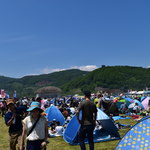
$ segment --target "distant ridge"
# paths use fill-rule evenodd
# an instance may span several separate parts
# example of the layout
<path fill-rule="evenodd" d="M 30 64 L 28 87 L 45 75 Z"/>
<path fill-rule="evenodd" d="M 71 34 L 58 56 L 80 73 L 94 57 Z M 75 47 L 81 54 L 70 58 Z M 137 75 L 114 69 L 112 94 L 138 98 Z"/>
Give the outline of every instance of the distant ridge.
<path fill-rule="evenodd" d="M 82 91 L 87 90 L 95 91 L 95 89 L 101 88 L 118 89 L 122 91 L 126 92 L 131 89 L 134 90 L 142 90 L 150 87 L 150 69 L 148 68 L 137 67 L 131 66 L 104 66 L 102 67 L 97 69 L 91 72 L 90 72 L 84 76 L 76 79 L 64 85 L 63 88 L 64 91 L 73 91 L 78 89 L 78 91 Z"/>
<path fill-rule="evenodd" d="M 17 78 L 12 78 L 1 76 L 0 77 L 0 88 L 5 90 L 6 91 L 11 95 L 12 95 L 14 90 L 16 90 L 20 97 L 21 96 L 35 96 L 35 94 L 34 92 L 39 88 L 47 86 L 53 86 L 60 87 L 66 83 L 76 78 L 84 75 L 88 73 L 87 71 L 83 71 L 76 69 L 69 69 L 71 70 L 66 70 L 58 72 L 54 72 L 49 74 L 36 75 L 26 76 L 21 78 L 15 79 Z"/>
<path fill-rule="evenodd" d="M 150 88 L 150 69 L 148 68 L 137 67 L 131 66 L 105 66 L 103 65 L 102 67 L 95 70 L 91 72 L 83 71 L 76 69 L 66 70 L 58 72 L 51 73 L 49 74 L 38 75 L 26 76 L 18 79 L 1 76 L 0 77 L 0 87 L 1 89 L 5 89 L 10 94 L 12 94 L 14 90 L 16 90 L 19 97 L 20 96 L 35 96 L 35 91 L 39 88 L 49 86 L 54 86 L 58 87 L 62 89 L 63 94 L 71 94 L 80 93 L 85 90 L 89 90 L 93 92 L 97 92 L 94 90 L 101 88 L 117 89 L 126 92 L 131 89 L 134 90 L 142 90 L 146 88 Z"/>

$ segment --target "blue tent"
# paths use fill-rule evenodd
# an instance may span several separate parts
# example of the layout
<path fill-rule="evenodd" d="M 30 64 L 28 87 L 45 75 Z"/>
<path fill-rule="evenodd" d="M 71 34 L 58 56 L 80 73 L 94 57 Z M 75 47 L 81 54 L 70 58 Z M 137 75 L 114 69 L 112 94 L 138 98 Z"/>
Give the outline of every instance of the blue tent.
<path fill-rule="evenodd" d="M 46 117 L 50 123 L 51 120 L 52 122 L 54 118 L 55 120 L 60 122 L 60 125 L 64 125 L 65 121 L 65 119 L 61 112 L 60 111 L 56 106 L 53 105 L 51 106 L 48 108 L 47 108 L 45 112 L 46 112 Z M 51 123 L 47 124 L 50 125 L 50 124 Z"/>
<path fill-rule="evenodd" d="M 143 110 L 144 108 L 143 104 L 139 101 L 135 99 L 134 98 L 134 103 L 138 103 L 139 107 L 140 106 Z"/>
<path fill-rule="evenodd" d="M 150 94 L 150 91 L 145 91 L 144 94 Z"/>
<path fill-rule="evenodd" d="M 122 100 L 118 100 L 116 103 L 117 108 L 119 109 L 121 106 L 122 102 L 125 102 L 127 105 L 128 106 L 132 103 L 127 99 L 120 99 Z"/>
<path fill-rule="evenodd" d="M 67 126 L 64 132 L 64 133 L 63 137 L 66 142 L 73 145 L 74 143 L 74 145 L 78 143 L 77 138 L 77 134 L 80 127 L 80 123 L 79 125 L 76 115 L 75 114 Z"/>
<path fill-rule="evenodd" d="M 115 150 L 133 150 L 131 149 L 136 150 L 146 150 L 150 149 L 150 116 L 148 116 L 142 119 L 128 131 L 122 139 L 117 146 Z"/>
<path fill-rule="evenodd" d="M 50 102 L 50 104 L 54 104 L 55 98 L 53 98 Z"/>
<path fill-rule="evenodd" d="M 120 134 L 119 136 L 118 130 L 111 119 L 102 111 L 99 108 L 98 110 L 97 121 L 99 122 L 102 128 L 98 130 L 94 130 L 94 142 L 99 142 L 111 140 L 120 139 Z M 69 123 L 66 128 L 64 132 L 64 133 L 63 137 L 66 142 L 72 145 L 74 145 L 79 144 L 77 134 L 79 130 L 80 126 L 80 124 L 78 122 L 76 115 L 75 115 Z M 87 139 L 85 141 L 87 144 Z"/>
<path fill-rule="evenodd" d="M 141 103 L 147 96 L 144 96 L 140 98 Z"/>
<path fill-rule="evenodd" d="M 124 99 L 129 101 L 130 103 L 134 102 L 134 100 L 128 97 L 129 98 L 124 98 Z"/>

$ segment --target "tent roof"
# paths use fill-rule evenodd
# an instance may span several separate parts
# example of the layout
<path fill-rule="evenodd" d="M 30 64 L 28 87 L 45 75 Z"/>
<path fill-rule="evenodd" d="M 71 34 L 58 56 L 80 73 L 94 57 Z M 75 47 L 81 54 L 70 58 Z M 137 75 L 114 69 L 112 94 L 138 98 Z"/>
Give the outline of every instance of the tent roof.
<path fill-rule="evenodd" d="M 142 150 L 146 149 L 148 150 L 150 146 L 150 137 L 149 139 L 150 133 L 150 129 L 149 125 L 150 121 L 150 116 L 146 117 L 142 119 L 128 131 L 122 139 L 117 146 L 115 150 L 130 150 L 134 149 L 137 150 L 144 149 Z"/>
<path fill-rule="evenodd" d="M 60 111 L 57 107 L 52 105 L 51 107 L 50 105 L 50 107 L 46 109 L 46 117 L 49 122 L 52 121 L 53 121 L 54 118 L 55 120 L 60 122 L 60 125 L 64 125 L 65 121 L 65 119 L 61 112 Z"/>
<path fill-rule="evenodd" d="M 145 91 L 144 94 L 150 94 L 150 91 Z"/>
<path fill-rule="evenodd" d="M 139 91 L 137 92 L 135 93 L 137 94 L 144 94 L 145 91 Z"/>
<path fill-rule="evenodd" d="M 119 136 L 118 130 L 111 119 L 102 111 L 99 109 L 98 108 L 98 113 L 97 118 L 98 122 L 100 122 L 101 127 L 102 125 L 102 132 L 99 128 L 99 131 L 94 133 L 94 142 L 99 142 L 111 140 L 120 139 L 120 134 Z M 63 137 L 66 142 L 73 145 L 79 144 L 77 137 L 77 134 L 79 130 L 80 126 L 76 117 L 76 114 L 71 120 L 67 126 L 64 132 L 64 133 Z M 82 117 L 81 115 L 80 117 Z"/>

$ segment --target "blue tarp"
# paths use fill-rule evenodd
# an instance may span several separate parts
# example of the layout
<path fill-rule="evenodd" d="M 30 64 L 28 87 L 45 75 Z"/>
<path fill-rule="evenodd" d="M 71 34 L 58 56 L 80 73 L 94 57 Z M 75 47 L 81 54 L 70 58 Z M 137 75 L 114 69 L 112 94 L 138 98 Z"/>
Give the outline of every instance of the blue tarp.
<path fill-rule="evenodd" d="M 119 116 L 116 116 L 112 117 L 114 121 L 122 119 L 131 119 L 131 117 L 125 117 Z"/>

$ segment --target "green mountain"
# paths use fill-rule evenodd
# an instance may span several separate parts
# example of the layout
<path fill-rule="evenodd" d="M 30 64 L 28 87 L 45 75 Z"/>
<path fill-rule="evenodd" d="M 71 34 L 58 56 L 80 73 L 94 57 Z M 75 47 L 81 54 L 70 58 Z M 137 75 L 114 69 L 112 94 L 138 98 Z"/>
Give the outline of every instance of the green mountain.
<path fill-rule="evenodd" d="M 82 71 L 75 69 L 68 70 L 47 74 L 30 76 L 26 76 L 22 78 L 17 79 L 1 76 L 0 77 L 0 89 L 4 89 L 11 95 L 13 94 L 14 90 L 16 90 L 19 97 L 26 96 L 30 97 L 31 96 L 35 96 L 35 91 L 40 88 L 43 87 L 50 86 L 54 86 L 58 87 L 62 89 L 63 94 L 71 94 L 80 93 L 85 90 L 89 90 L 95 93 L 97 89 L 105 88 L 110 89 L 116 89 L 127 92 L 127 90 L 131 89 L 134 90 L 142 90 L 150 87 L 150 69 L 148 68 L 137 67 L 127 66 L 102 66 L 102 67 L 95 70 L 91 72 Z"/>
<path fill-rule="evenodd" d="M 68 92 L 70 92 L 78 89 L 78 91 L 89 90 L 95 92 L 95 89 L 101 88 L 118 89 L 122 91 L 126 91 L 130 89 L 135 90 L 142 90 L 148 87 L 150 87 L 150 69 L 146 68 L 139 67 L 125 66 L 106 66 L 108 67 L 102 66 L 104 67 L 95 70 L 89 73 L 84 76 L 77 78 L 74 80 L 70 82 L 65 84 L 63 87 L 63 91 Z"/>
<path fill-rule="evenodd" d="M 5 89 L 5 91 L 9 93 L 12 97 L 12 95 L 15 89 L 17 91 L 17 95 L 20 96 L 35 96 L 35 91 L 39 88 L 47 86 L 53 86 L 60 87 L 66 83 L 71 81 L 72 80 L 76 78 L 84 75 L 88 73 L 88 72 L 75 69 L 71 69 L 69 70 L 68 70 L 57 72 L 52 73 L 48 74 L 36 75 L 30 76 L 26 76 L 22 78 L 17 79 L 13 78 L 3 77 L 5 76 L 0 76 L 0 89 Z"/>

